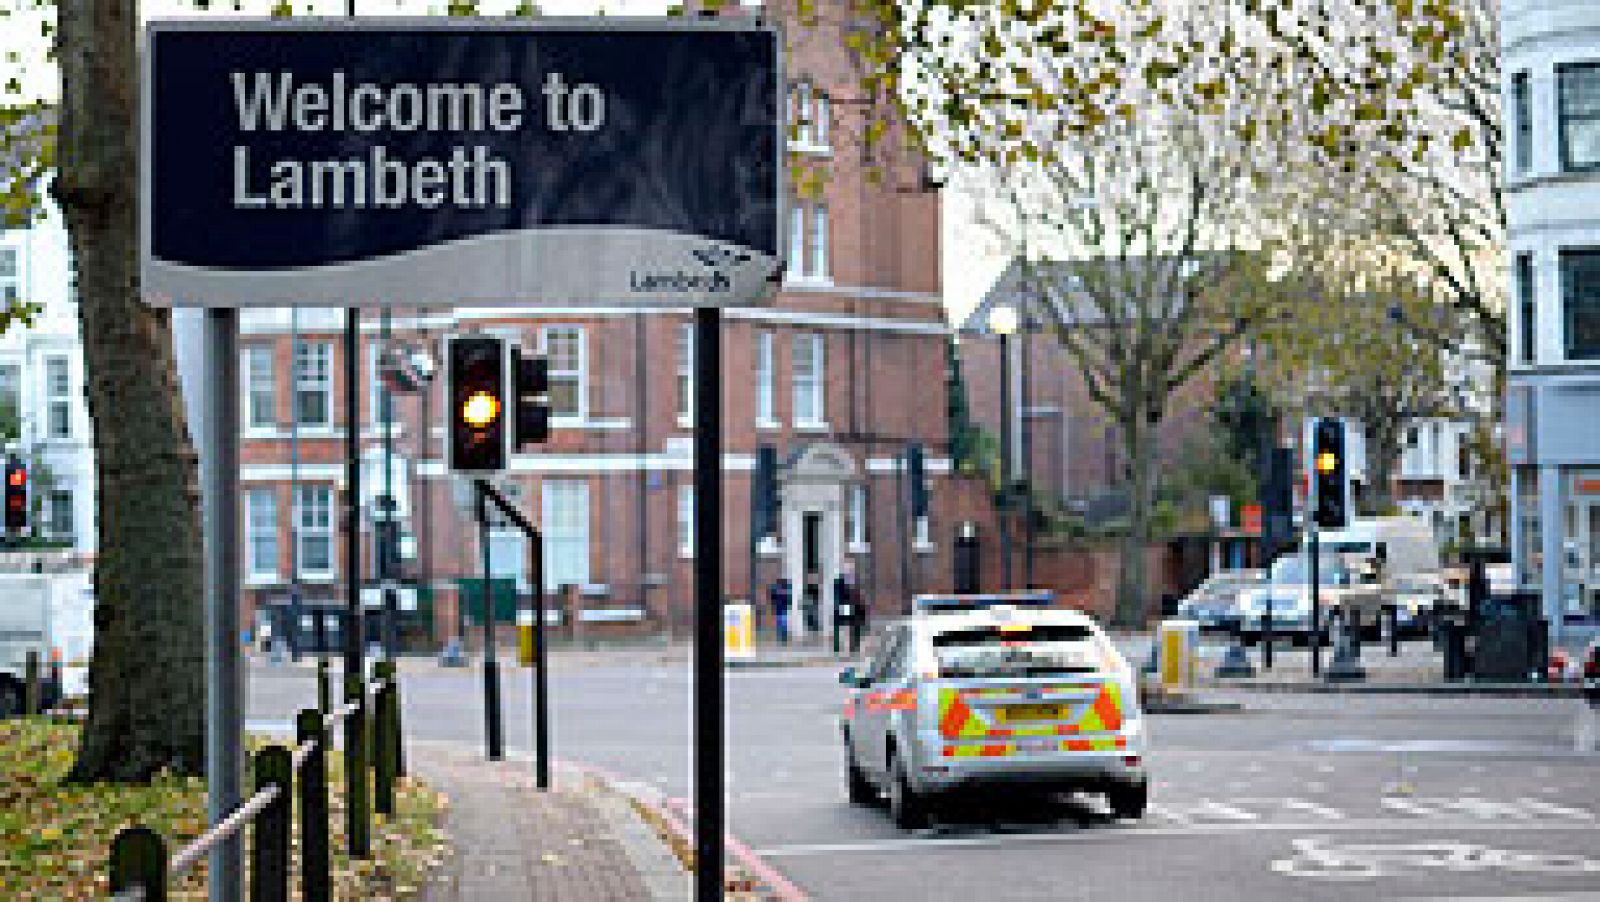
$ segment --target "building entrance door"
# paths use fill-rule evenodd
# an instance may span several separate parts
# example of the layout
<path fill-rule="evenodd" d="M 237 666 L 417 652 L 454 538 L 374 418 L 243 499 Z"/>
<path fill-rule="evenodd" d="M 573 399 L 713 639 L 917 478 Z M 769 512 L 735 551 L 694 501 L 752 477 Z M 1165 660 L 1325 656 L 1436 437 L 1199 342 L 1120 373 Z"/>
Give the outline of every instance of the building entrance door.
<path fill-rule="evenodd" d="M 845 450 L 824 441 L 803 448 L 787 466 L 780 477 L 781 531 L 784 562 L 783 570 L 793 589 L 798 618 L 794 618 L 798 634 L 819 632 L 827 635 L 832 623 L 832 586 L 844 565 L 844 518 L 846 487 L 857 478 L 857 466 Z"/>
<path fill-rule="evenodd" d="M 1579 615 L 1591 620 L 1600 616 L 1600 494 L 1584 489 L 1600 489 L 1600 480 L 1579 478 L 1576 484 L 1578 490 L 1571 494 L 1569 520 L 1570 532 L 1564 548 L 1565 585 L 1564 613 L 1568 616 Z"/>

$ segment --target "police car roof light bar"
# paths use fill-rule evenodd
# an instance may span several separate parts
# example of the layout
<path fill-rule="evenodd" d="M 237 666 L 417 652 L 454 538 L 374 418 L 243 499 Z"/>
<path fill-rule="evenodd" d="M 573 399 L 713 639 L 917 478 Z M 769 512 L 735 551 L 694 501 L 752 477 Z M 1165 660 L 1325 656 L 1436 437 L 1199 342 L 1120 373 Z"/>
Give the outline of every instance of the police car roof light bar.
<path fill-rule="evenodd" d="M 980 610 L 1001 606 L 1020 607 L 1050 607 L 1054 605 L 1054 593 L 1049 591 L 1040 592 L 961 595 L 919 595 L 914 598 L 914 610 L 920 613 L 958 612 Z"/>

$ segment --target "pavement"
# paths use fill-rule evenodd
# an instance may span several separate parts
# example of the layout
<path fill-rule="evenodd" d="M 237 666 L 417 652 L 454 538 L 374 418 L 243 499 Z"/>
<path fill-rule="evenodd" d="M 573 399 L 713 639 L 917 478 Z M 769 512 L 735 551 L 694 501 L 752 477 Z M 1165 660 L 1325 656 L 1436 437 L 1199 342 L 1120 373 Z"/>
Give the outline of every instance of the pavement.
<path fill-rule="evenodd" d="M 749 857 L 813 900 L 1040 899 L 1114 897 L 1120 900 L 1220 899 L 1266 902 L 1288 899 L 1585 899 L 1599 887 L 1600 756 L 1576 745 L 1586 728 L 1591 746 L 1596 728 L 1583 703 L 1573 699 L 1271 693 L 1213 688 L 1210 697 L 1239 705 L 1236 711 L 1198 716 L 1149 716 L 1153 808 L 1141 822 L 1117 821 L 1093 795 L 1044 798 L 999 792 L 982 809 L 947 809 L 929 830 L 902 833 L 877 809 L 848 805 L 843 794 L 837 715 L 843 695 L 832 668 L 799 666 L 731 670 L 726 674 L 729 831 Z M 692 809 L 691 675 L 685 663 L 621 652 L 577 666 L 552 657 L 552 748 L 558 759 L 581 761 L 636 789 L 644 786 L 684 820 Z M 481 671 L 431 668 L 405 672 L 403 698 L 408 740 L 450 743 L 466 760 L 482 756 Z M 284 722 L 311 686 L 308 670 L 252 668 L 250 719 L 257 729 Z M 512 756 L 529 749 L 529 672 L 512 666 L 503 672 L 505 732 Z M 464 805 L 496 811 L 523 804 L 521 795 L 482 795 Z M 485 831 L 512 830 L 506 818 L 483 818 Z"/>
<path fill-rule="evenodd" d="M 486 761 L 476 751 L 455 743 L 415 741 L 409 743 L 408 762 L 416 773 L 449 796 L 445 827 L 455 851 L 447 865 L 431 879 L 423 897 L 428 902 L 471 902 L 499 900 L 593 900 L 611 902 L 688 900 L 690 883 L 677 859 L 625 798 L 604 784 L 572 772 L 561 772 L 549 792 L 538 791 L 527 761 Z"/>

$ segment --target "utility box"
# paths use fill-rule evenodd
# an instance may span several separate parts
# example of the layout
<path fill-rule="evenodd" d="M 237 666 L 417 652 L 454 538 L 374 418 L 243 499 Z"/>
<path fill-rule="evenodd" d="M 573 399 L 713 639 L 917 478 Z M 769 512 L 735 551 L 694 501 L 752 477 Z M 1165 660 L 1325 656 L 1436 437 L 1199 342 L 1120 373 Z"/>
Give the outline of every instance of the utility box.
<path fill-rule="evenodd" d="M 1199 623 L 1193 620 L 1169 619 L 1159 623 L 1157 635 L 1158 672 L 1160 687 L 1163 692 L 1181 692 L 1193 688 L 1196 682 Z"/>

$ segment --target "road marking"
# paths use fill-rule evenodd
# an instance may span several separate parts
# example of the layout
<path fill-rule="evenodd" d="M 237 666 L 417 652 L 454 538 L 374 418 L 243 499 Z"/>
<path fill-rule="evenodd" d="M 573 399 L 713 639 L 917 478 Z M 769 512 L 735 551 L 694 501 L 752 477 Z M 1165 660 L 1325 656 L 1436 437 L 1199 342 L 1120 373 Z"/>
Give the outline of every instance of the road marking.
<path fill-rule="evenodd" d="M 1329 880 L 1365 880 L 1397 876 L 1408 871 L 1429 870 L 1465 873 L 1501 872 L 1569 876 L 1600 873 L 1600 861 L 1570 854 L 1516 851 L 1457 841 L 1435 841 L 1420 843 L 1389 843 L 1332 845 L 1326 837 L 1303 837 L 1292 840 L 1295 856 L 1271 862 L 1271 870 L 1285 876 Z"/>
<path fill-rule="evenodd" d="M 1249 822 L 1259 820 L 1258 816 L 1240 808 L 1206 799 L 1191 803 L 1166 803 L 1149 806 L 1150 813 L 1186 825 L 1201 821 Z"/>
<path fill-rule="evenodd" d="M 1341 811 L 1326 806 L 1300 799 L 1283 799 L 1284 807 L 1309 813 L 1330 820 L 1343 820 L 1345 816 Z"/>
<path fill-rule="evenodd" d="M 1143 827 L 1110 825 L 1097 828 L 1073 828 L 1065 832 L 1031 833 L 1009 833 L 1001 835 L 953 837 L 917 836 L 850 843 L 791 844 L 757 849 L 756 854 L 764 858 L 801 857 L 838 854 L 928 850 L 939 848 L 984 848 L 1016 844 L 1115 841 L 1146 837 L 1193 838 L 1256 833 L 1311 833 L 1348 832 L 1360 834 L 1379 832 L 1406 833 L 1437 833 L 1489 831 L 1512 832 L 1570 832 L 1591 830 L 1593 825 L 1573 823 L 1454 821 L 1389 818 L 1313 823 L 1278 823 L 1257 821 L 1246 823 L 1218 823 L 1190 826 Z"/>
<path fill-rule="evenodd" d="M 1527 797 L 1511 801 L 1490 800 L 1477 797 L 1446 798 L 1428 797 L 1407 798 L 1390 796 L 1380 800 L 1381 805 L 1388 810 L 1418 818 L 1431 819 L 1462 815 L 1488 820 L 1510 819 L 1515 820 L 1533 820 L 1557 818 L 1579 821 L 1595 821 L 1595 815 L 1587 810 L 1559 805 Z"/>

